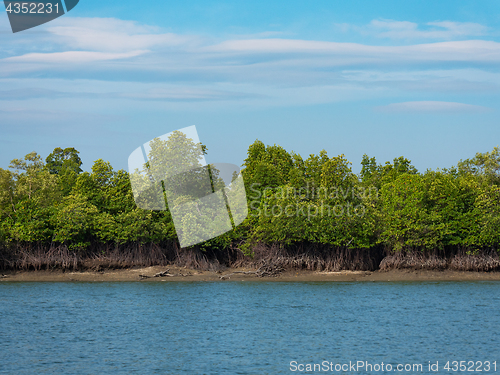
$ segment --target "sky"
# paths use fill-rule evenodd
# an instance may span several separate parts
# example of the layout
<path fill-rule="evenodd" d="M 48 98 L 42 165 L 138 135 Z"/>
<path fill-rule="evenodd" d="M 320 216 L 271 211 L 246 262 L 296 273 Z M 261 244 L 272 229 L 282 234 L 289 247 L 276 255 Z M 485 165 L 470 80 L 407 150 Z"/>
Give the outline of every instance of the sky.
<path fill-rule="evenodd" d="M 110 162 L 115 169 L 127 169 L 128 155 L 143 143 L 174 130 L 196 125 L 200 140 L 208 147 L 207 161 L 242 165 L 249 145 L 258 139 L 267 144 L 278 144 L 305 157 L 325 149 L 331 157 L 344 153 L 358 174 L 363 153 L 382 163 L 403 156 L 411 160 L 418 170 L 446 168 L 500 144 L 500 4 L 497 0 L 381 1 L 366 0 L 264 1 L 174 1 L 81 0 L 73 10 L 60 18 L 32 29 L 12 34 L 6 12 L 0 13 L 0 168 L 7 168 L 11 160 L 35 151 L 44 158 L 56 147 L 73 147 L 80 151 L 84 170 L 90 170 L 94 161 L 101 158 Z"/>

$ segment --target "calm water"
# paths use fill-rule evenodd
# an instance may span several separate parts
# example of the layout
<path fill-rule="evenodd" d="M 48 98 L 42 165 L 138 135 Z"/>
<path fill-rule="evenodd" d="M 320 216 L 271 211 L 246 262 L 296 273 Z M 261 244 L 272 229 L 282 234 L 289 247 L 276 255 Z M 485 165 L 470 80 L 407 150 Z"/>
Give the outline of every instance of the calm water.
<path fill-rule="evenodd" d="M 404 373 L 428 373 L 428 363 L 439 361 L 439 371 L 431 373 L 461 373 L 442 369 L 447 361 L 497 361 L 497 371 L 488 373 L 500 373 L 500 283 L 491 282 L 367 283 L 270 283 L 260 282 L 174 283 L 0 283 L 0 374 L 280 374 L 305 373 L 299 365 L 329 363 L 341 365 L 364 360 L 371 364 L 423 364 L 423 371 L 413 370 Z M 360 369 L 356 372 L 351 371 L 317 371 L 313 373 L 333 373 L 378 374 L 388 372 Z"/>

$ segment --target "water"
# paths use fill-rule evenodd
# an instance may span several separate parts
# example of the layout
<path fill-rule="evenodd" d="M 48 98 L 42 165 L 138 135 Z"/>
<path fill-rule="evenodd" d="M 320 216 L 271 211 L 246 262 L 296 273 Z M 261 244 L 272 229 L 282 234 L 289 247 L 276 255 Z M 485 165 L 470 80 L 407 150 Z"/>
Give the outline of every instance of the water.
<path fill-rule="evenodd" d="M 500 370 L 500 282 L 357 283 L 273 283 L 261 282 L 169 283 L 4 283 L 0 284 L 0 374 L 278 374 L 307 373 L 305 364 L 347 364 L 351 361 L 367 361 L 371 364 L 422 364 L 422 372 L 417 369 L 402 373 L 429 373 L 427 364 L 438 362 L 438 373 L 462 373 L 444 370 L 445 361 L 497 361 L 497 374 Z M 344 371 L 336 371 L 334 366 L 314 373 L 333 373 L 380 374 L 389 372 L 361 369 L 355 373 L 344 366 Z"/>

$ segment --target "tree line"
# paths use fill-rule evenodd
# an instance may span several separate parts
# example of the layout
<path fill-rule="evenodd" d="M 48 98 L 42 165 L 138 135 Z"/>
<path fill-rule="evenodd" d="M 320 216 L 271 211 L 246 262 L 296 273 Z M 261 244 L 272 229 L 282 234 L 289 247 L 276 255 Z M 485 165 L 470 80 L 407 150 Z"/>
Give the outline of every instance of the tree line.
<path fill-rule="evenodd" d="M 156 251 L 169 261 L 188 253 L 211 254 L 222 263 L 245 259 L 250 261 L 268 256 L 287 253 L 300 268 L 299 255 L 307 254 L 308 259 L 322 259 L 315 268 L 333 268 L 323 261 L 334 254 L 351 257 L 354 252 L 362 257 L 375 251 L 385 256 L 401 254 L 463 254 L 470 257 L 476 254 L 498 254 L 500 241 L 500 148 L 460 161 L 454 167 L 420 172 L 403 156 L 380 165 L 374 157 L 363 155 L 361 173 L 353 173 L 350 162 L 342 155 L 330 157 L 326 151 L 304 158 L 277 145 L 268 146 L 257 140 L 249 148 L 242 169 L 248 204 L 248 215 L 241 225 L 224 234 L 188 249 L 179 248 L 176 232 L 169 210 L 155 211 L 140 209 L 135 203 L 128 172 L 124 170 L 115 171 L 109 162 L 100 159 L 95 161 L 90 172 L 84 172 L 78 151 L 73 148 L 57 148 L 44 159 L 34 151 L 21 159 L 12 160 L 8 169 L 0 169 L 0 267 L 9 268 L 30 267 L 29 257 L 53 254 L 55 250 L 79 259 L 105 257 L 107 253 L 117 254 Z M 58 266 L 57 255 L 52 255 L 50 264 Z"/>

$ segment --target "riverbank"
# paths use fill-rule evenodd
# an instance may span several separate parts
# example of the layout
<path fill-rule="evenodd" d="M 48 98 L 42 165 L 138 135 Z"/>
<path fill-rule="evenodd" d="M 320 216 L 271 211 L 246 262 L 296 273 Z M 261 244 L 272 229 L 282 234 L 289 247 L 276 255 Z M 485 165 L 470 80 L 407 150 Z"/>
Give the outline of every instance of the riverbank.
<path fill-rule="evenodd" d="M 228 269 L 222 272 L 202 271 L 176 267 L 157 267 L 121 269 L 117 270 L 106 270 L 99 272 L 84 271 L 80 272 L 44 271 L 5 271 L 0 274 L 0 282 L 134 282 L 177 282 L 181 281 L 204 282 L 259 281 L 292 282 L 347 282 L 351 281 L 378 282 L 449 281 L 500 281 L 500 272 L 463 272 L 446 270 L 442 271 L 414 270 L 368 271 L 351 271 L 329 272 L 305 271 L 286 271 L 275 277 L 259 277 L 253 272 L 257 270 L 248 268 Z M 164 272 L 163 276 L 154 276 Z"/>

